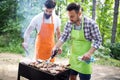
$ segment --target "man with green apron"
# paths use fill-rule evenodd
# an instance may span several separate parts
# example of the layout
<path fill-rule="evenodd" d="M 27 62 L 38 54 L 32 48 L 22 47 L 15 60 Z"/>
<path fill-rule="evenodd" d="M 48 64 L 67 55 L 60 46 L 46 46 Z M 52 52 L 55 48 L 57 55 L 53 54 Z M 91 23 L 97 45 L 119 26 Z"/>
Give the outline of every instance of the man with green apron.
<path fill-rule="evenodd" d="M 99 28 L 98 27 L 94 20 L 93 20 L 82 15 L 82 10 L 80 6 L 81 5 L 79 5 L 75 3 L 70 3 L 67 7 L 68 14 L 70 22 L 69 20 L 66 25 L 63 33 L 59 40 L 56 44 L 53 49 L 53 53 L 57 48 L 60 48 L 65 41 L 70 37 L 71 43 L 71 48 L 70 53 L 71 53 L 69 62 L 70 64 L 70 70 L 71 68 L 70 75 L 70 80 L 76 80 L 77 73 L 78 75 L 79 73 L 80 80 L 90 80 L 92 71 L 92 67 L 90 62 L 89 64 L 84 61 L 86 61 L 90 60 L 91 57 L 95 50 L 98 49 L 102 41 L 100 34 Z M 79 61 L 78 58 L 80 56 L 81 56 L 83 61 Z"/>

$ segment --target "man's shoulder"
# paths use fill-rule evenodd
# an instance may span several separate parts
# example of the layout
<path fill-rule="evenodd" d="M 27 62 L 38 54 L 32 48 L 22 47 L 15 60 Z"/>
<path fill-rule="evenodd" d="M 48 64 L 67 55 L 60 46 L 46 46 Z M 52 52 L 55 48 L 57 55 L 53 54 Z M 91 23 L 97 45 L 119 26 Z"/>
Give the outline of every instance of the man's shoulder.
<path fill-rule="evenodd" d="M 42 19 L 43 15 L 43 13 L 40 13 L 36 15 L 32 18 L 35 20 Z"/>
<path fill-rule="evenodd" d="M 68 27 L 72 26 L 74 24 L 69 20 L 67 21 L 65 26 Z"/>
<path fill-rule="evenodd" d="M 87 23 L 95 23 L 95 19 L 94 21 L 92 18 L 85 16 L 84 17 L 84 22 Z"/>
<path fill-rule="evenodd" d="M 84 16 L 84 19 L 88 21 L 93 21 L 93 19 L 87 16 Z"/>
<path fill-rule="evenodd" d="M 60 20 L 60 17 L 58 15 L 54 14 L 53 16 L 55 19 Z"/>

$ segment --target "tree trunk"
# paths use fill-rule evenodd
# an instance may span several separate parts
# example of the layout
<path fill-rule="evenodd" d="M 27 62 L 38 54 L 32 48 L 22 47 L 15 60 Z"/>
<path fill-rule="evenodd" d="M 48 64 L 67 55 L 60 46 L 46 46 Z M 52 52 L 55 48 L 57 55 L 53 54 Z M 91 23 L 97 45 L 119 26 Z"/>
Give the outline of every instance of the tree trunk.
<path fill-rule="evenodd" d="M 117 24 L 118 16 L 119 4 L 119 0 L 115 0 L 114 9 L 114 16 L 113 23 L 112 32 L 111 43 L 115 43 L 116 34 Z"/>
<path fill-rule="evenodd" d="M 96 13 L 96 0 L 93 0 L 93 4 L 92 13 L 92 19 L 95 20 L 95 15 L 96 17 L 95 11 Z"/>

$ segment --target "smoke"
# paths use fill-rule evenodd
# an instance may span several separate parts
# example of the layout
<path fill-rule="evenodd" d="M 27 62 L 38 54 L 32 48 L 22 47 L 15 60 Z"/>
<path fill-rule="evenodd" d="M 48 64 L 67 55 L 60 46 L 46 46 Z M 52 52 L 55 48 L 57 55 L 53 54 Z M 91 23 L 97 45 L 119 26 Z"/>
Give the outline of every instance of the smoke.
<path fill-rule="evenodd" d="M 17 14 L 21 16 L 19 17 L 20 19 L 21 32 L 21 36 L 23 39 L 23 35 L 30 22 L 34 16 L 38 14 L 42 11 L 42 7 L 44 6 L 44 2 L 47 0 L 18 0 L 18 5 Z M 33 31 L 30 37 L 29 41 L 29 45 L 27 46 L 29 46 L 27 50 L 25 50 L 26 55 L 25 53 L 26 57 L 32 58 L 30 59 L 34 58 L 34 54 L 35 56 L 34 52 L 34 48 L 36 33 L 36 31 Z"/>

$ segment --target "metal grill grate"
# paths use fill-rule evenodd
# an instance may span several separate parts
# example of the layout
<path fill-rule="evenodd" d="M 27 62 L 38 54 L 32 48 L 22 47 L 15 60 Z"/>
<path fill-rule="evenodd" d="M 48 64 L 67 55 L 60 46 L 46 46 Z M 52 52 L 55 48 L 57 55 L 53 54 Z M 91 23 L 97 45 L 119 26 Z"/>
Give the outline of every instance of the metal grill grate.
<path fill-rule="evenodd" d="M 68 80 L 69 74 L 69 69 L 66 70 L 60 73 L 56 74 L 51 74 L 38 69 L 27 65 L 23 63 L 19 63 L 18 73 L 18 77 L 17 80 L 20 80 L 20 76 L 24 77 L 30 80 Z"/>

